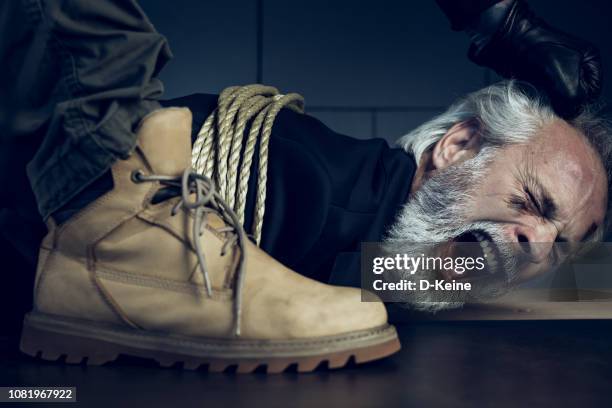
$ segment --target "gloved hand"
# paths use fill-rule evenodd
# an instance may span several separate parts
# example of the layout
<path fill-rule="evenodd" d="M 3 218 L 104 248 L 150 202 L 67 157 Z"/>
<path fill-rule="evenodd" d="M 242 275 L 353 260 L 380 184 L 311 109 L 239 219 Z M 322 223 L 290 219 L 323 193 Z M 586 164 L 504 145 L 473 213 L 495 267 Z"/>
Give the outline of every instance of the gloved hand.
<path fill-rule="evenodd" d="M 571 119 L 580 113 L 582 107 L 599 96 L 602 85 L 601 61 L 598 49 L 588 42 L 559 31 L 535 16 L 524 1 L 516 0 L 498 30 L 487 43 L 478 45 L 473 43 L 468 51 L 469 58 L 476 63 L 493 69 L 500 75 L 507 78 L 511 77 L 526 81 L 547 93 L 556 112 L 565 119 Z"/>

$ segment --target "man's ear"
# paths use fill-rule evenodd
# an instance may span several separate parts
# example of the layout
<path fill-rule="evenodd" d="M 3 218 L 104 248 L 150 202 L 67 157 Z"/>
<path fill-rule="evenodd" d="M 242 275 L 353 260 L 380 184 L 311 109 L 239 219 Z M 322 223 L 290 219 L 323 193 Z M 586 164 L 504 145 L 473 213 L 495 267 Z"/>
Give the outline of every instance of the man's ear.
<path fill-rule="evenodd" d="M 453 125 L 441 139 L 436 143 L 432 152 L 431 163 L 434 169 L 440 170 L 452 165 L 469 159 L 475 156 L 480 149 L 481 143 L 481 138 L 479 130 L 479 123 L 475 120 L 467 120 Z"/>

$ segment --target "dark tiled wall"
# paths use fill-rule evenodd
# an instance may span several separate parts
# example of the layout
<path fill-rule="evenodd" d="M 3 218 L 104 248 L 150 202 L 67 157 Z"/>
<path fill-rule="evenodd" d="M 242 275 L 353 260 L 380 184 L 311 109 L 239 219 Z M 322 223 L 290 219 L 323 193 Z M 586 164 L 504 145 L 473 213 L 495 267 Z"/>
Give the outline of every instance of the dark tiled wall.
<path fill-rule="evenodd" d="M 464 34 L 451 31 L 447 21 L 433 0 L 400 1 L 318 0 L 301 1 L 269 0 L 207 1 L 181 0 L 142 0 L 141 4 L 158 30 L 168 37 L 175 57 L 162 73 L 167 97 L 173 97 L 198 92 L 218 92 L 226 86 L 260 81 L 277 87 L 283 92 L 300 92 L 306 99 L 307 111 L 338 131 L 358 138 L 383 137 L 392 141 L 420 123 L 438 113 L 456 97 L 490 83 L 496 76 L 470 62 L 465 56 L 469 40 Z M 543 17 L 560 27 L 595 42 L 602 51 L 606 68 L 612 61 L 611 3 L 605 0 L 575 1 L 532 0 L 530 4 Z M 604 93 L 609 100 L 611 95 L 609 86 Z"/>

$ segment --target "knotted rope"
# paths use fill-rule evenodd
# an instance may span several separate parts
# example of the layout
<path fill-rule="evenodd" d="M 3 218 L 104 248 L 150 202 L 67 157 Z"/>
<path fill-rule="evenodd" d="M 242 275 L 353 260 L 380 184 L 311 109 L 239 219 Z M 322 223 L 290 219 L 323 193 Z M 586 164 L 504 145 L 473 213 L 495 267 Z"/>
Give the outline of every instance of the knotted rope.
<path fill-rule="evenodd" d="M 224 89 L 219 97 L 217 108 L 209 115 L 200 130 L 192 150 L 192 167 L 199 173 L 215 181 L 221 196 L 238 217 L 241 224 L 244 225 L 246 200 L 248 192 L 248 181 L 256 145 L 259 141 L 259 149 L 256 190 L 256 198 L 252 229 L 252 233 L 258 245 L 261 239 L 265 207 L 268 160 L 268 146 L 274 120 L 281 109 L 287 107 L 299 113 L 304 113 L 304 101 L 301 95 L 294 93 L 283 95 L 274 87 L 255 84 L 243 86 L 235 86 Z M 244 139 L 244 133 L 247 123 L 253 119 L 246 141 Z"/>

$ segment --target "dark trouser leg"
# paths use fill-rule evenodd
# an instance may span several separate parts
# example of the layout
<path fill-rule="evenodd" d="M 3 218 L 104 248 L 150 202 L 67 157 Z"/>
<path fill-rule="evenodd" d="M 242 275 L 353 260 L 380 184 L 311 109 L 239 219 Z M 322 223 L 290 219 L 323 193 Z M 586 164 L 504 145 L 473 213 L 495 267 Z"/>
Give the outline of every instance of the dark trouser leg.
<path fill-rule="evenodd" d="M 105 174 L 115 160 L 127 157 L 135 142 L 134 128 L 145 114 L 159 107 L 156 101 L 162 94 L 162 83 L 154 78 L 171 55 L 165 40 L 154 28 L 134 0 L 99 1 L 81 0 L 11 0 L 0 3 L 0 59 L 2 63 L 0 79 L 0 167 L 1 202 L 3 217 L 15 221 L 17 213 L 22 219 L 37 222 L 48 217 Z M 16 237 L 9 231 L 4 231 L 11 241 Z"/>

